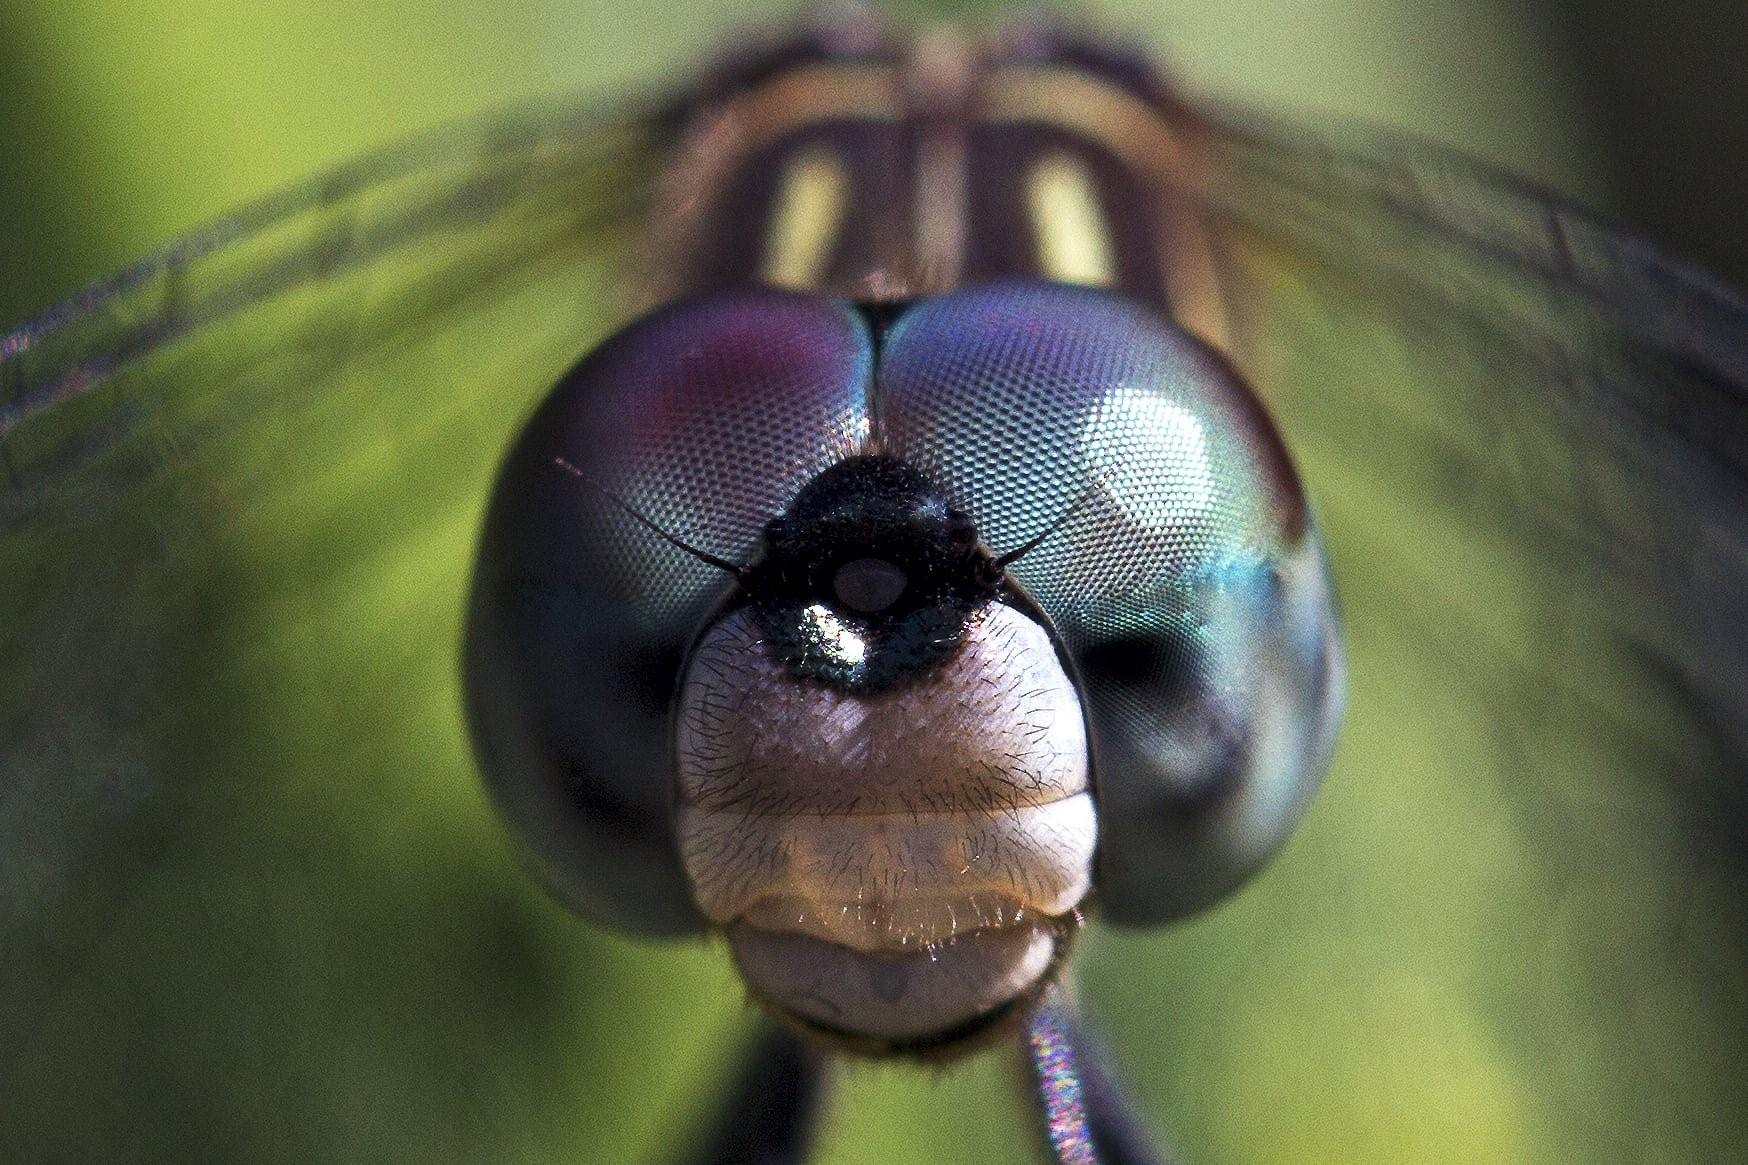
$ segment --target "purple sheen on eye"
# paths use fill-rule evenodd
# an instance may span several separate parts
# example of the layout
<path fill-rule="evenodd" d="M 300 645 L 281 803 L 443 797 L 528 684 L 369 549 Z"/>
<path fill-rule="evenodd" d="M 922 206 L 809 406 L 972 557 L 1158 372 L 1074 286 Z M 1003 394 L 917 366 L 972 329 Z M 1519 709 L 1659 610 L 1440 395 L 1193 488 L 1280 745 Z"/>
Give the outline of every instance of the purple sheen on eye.
<path fill-rule="evenodd" d="M 631 518 L 632 509 L 688 545 L 736 563 L 754 555 L 764 527 L 812 477 L 856 447 L 864 436 L 873 351 L 866 324 L 849 304 L 778 291 L 750 289 L 673 304 L 631 324 L 568 371 L 524 426 L 495 484 L 476 567 L 466 655 L 468 713 L 476 750 L 492 798 L 558 896 L 587 915 L 628 929 L 676 934 L 701 926 L 669 832 L 671 774 L 666 711 L 686 642 L 729 584 L 727 576 Z"/>
<path fill-rule="evenodd" d="M 574 373 L 585 415 L 582 434 L 603 480 L 672 532 L 686 531 L 702 548 L 735 558 L 749 549 L 758 531 L 814 474 L 855 449 L 867 434 L 867 391 L 872 375 L 873 348 L 864 322 L 847 304 L 780 291 L 754 289 L 689 301 L 659 311 L 624 332 Z"/>

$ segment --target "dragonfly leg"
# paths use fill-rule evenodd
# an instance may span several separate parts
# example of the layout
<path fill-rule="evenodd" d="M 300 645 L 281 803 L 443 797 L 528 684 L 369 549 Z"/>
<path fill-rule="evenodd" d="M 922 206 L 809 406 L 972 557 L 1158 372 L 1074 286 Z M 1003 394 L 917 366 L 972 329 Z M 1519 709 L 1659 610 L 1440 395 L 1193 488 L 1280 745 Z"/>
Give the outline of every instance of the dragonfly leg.
<path fill-rule="evenodd" d="M 826 1089 L 827 1070 L 821 1057 L 790 1032 L 763 1021 L 761 1027 L 739 1069 L 735 1083 L 713 1116 L 701 1148 L 680 1159 L 688 1165 L 798 1165 L 808 1159 Z"/>
<path fill-rule="evenodd" d="M 1055 1165 L 1162 1165 L 1170 1159 L 1158 1152 L 1127 1099 L 1104 1072 L 1100 1051 L 1081 1026 L 1075 1007 L 1061 987 L 1052 987 L 1029 1018 L 1019 1038 L 1028 1098 L 1041 1124 L 1048 1160 Z"/>

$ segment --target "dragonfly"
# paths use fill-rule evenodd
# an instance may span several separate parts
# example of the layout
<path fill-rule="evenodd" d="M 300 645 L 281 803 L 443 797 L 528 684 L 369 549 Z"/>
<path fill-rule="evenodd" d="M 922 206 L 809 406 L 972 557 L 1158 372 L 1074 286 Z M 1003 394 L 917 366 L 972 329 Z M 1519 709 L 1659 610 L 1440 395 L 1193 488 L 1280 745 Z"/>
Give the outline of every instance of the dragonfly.
<path fill-rule="evenodd" d="M 637 1154 L 607 1114 L 643 1111 L 642 1143 L 673 1140 L 660 1097 L 580 1061 L 684 1053 L 665 1017 L 691 995 L 742 991 L 717 949 L 647 955 L 611 935 L 698 930 L 688 870 L 636 845 L 581 855 L 621 896 L 580 902 L 593 930 L 531 891 L 481 793 L 462 703 L 478 664 L 468 626 L 502 456 L 546 395 L 619 326 L 704 291 L 776 284 L 854 302 L 868 329 L 906 326 L 898 309 L 1033 280 L 1134 306 L 1229 363 L 1278 424 L 1326 541 L 1347 651 L 1348 713 L 1333 775 L 1303 833 L 1261 879 L 1205 919 L 1108 944 L 1179 943 L 1201 953 L 1194 967 L 1109 985 L 1104 1030 L 1118 1053 L 1155 1045 L 1178 1066 L 1119 1085 L 1066 972 L 1038 985 L 1000 1034 L 1019 1049 L 1033 1117 L 976 1114 L 953 1159 L 1011 1160 L 1031 1123 L 1055 1160 L 1147 1159 L 1156 1093 L 1186 1119 L 1168 1131 L 1189 1155 L 1393 1155 L 1415 1147 L 1494 1156 L 1716 1155 L 1741 1142 L 1741 852 L 1744 304 L 1733 292 L 1538 190 L 1425 143 L 1190 106 L 1142 62 L 1052 25 L 1026 24 L 978 38 L 908 38 L 853 21 L 777 41 L 648 112 L 563 103 L 456 127 L 352 164 L 195 233 L 0 340 L 4 698 L 0 872 L 8 1156 L 486 1155 L 513 1125 L 552 1130 L 533 1153 L 617 1161 Z M 772 1025 L 755 1038 L 700 1143 L 705 1156 L 804 1155 L 828 1085 L 817 1042 Z M 1154 925 L 1212 904 L 1252 869 L 1224 870 L 1187 835 L 1137 874 L 1095 866 L 1089 957 L 1103 923 Z M 1036 531 L 979 529 L 991 547 L 1042 587 L 1126 466 L 1116 462 Z M 694 544 L 708 521 L 614 491 L 621 528 L 717 576 L 757 546 Z M 540 465 L 557 506 L 616 484 L 575 453 Z M 660 834 L 666 810 L 600 802 L 608 842 Z M 653 707 L 682 666 L 670 650 L 622 673 Z M 1241 1056 L 1300 1060 L 1293 1090 L 1256 1081 Z M 1147 816 L 1106 803 L 1101 845 Z M 704 448 L 719 474 L 743 469 L 744 451 Z M 699 1070 L 668 1094 L 720 1083 Z"/>

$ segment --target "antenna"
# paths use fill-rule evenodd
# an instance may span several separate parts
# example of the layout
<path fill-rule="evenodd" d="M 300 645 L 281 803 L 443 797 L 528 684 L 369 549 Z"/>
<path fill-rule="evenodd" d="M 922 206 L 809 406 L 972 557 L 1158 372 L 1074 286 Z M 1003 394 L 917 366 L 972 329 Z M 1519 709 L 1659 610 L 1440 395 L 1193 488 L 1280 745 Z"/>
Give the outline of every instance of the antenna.
<path fill-rule="evenodd" d="M 1005 570 L 1010 565 L 1035 549 L 1056 532 L 1072 517 L 1081 510 L 1105 479 L 1101 476 L 1090 482 L 1080 496 L 1042 531 L 1018 547 L 999 556 L 994 560 L 997 567 Z"/>
<path fill-rule="evenodd" d="M 595 489 L 634 520 L 676 548 L 706 564 L 729 573 L 740 579 L 746 576 L 748 568 L 695 547 L 668 531 L 564 458 L 555 456 L 553 460 L 554 464 L 580 481 L 586 486 Z"/>

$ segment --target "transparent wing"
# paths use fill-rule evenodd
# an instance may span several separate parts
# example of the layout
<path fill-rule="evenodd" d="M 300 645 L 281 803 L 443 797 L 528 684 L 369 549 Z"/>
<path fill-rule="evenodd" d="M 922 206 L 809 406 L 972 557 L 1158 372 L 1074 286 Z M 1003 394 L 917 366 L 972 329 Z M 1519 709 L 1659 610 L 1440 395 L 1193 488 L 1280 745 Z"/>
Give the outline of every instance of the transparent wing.
<path fill-rule="evenodd" d="M 380 266 L 445 238 L 479 248 L 477 257 L 445 261 L 451 278 L 481 280 L 517 263 L 519 252 L 551 247 L 565 235 L 599 249 L 601 233 L 624 227 L 640 211 L 649 194 L 647 182 L 663 139 L 660 118 L 609 117 L 594 103 L 576 102 L 567 107 L 524 110 L 442 129 L 352 162 L 200 228 L 0 338 L 4 394 L 0 399 L 0 433 L 9 431 L 40 410 L 115 376 L 181 339 L 212 337 L 214 329 L 304 289 L 340 291 L 346 275 Z M 403 326 L 419 318 L 423 305 L 409 302 L 400 315 Z"/>
<path fill-rule="evenodd" d="M 1546 195 L 1442 150 L 1362 133 L 1332 144 L 1279 125 L 1233 124 L 1210 131 L 1205 191 L 1238 360 L 1275 409 L 1326 528 L 1351 653 L 1350 710 L 1334 773 L 1306 831 L 1258 892 L 1193 936 L 1188 948 L 1252 952 L 1229 976 L 1161 980 L 1186 1015 L 1165 1055 L 1199 1068 L 1156 1068 L 1190 1158 L 1349 1157 L 1359 1145 L 1400 1157 L 1584 1158 L 1709 1156 L 1748 1137 L 1735 1092 L 1748 1062 L 1748 698 L 1748 303 L 1691 270 Z M 1227 1075 L 1186 1053 L 1202 1039 L 1266 1051 L 1213 1054 Z M 1250 1113 L 1242 1128 L 1217 1114 Z"/>
<path fill-rule="evenodd" d="M 489 477 L 517 422 L 624 311 L 627 255 L 650 197 L 667 122 L 606 115 L 579 104 L 444 131 L 336 172 L 198 233 L 5 338 L 0 387 L 0 1026 L 0 1157 L 403 1157 L 421 1145 L 476 1160 L 502 1145 L 500 1094 L 606 1098 L 593 1123 L 581 1103 L 522 1130 L 560 1156 L 587 1137 L 610 1158 L 641 1119 L 609 1118 L 616 1087 L 570 1040 L 613 1046 L 612 1014 L 595 995 L 636 997 L 616 949 L 596 954 L 589 982 L 565 981 L 544 959 L 576 935 L 515 866 L 477 786 L 457 707 L 462 596 Z M 639 1033 L 656 1056 L 683 1031 L 679 1009 Z M 716 974 L 700 961 L 668 970 L 679 979 Z"/>

